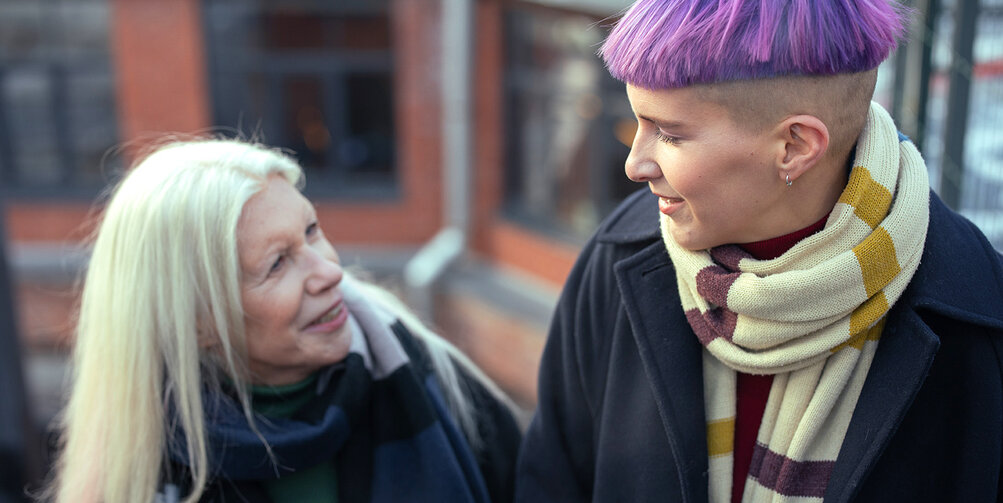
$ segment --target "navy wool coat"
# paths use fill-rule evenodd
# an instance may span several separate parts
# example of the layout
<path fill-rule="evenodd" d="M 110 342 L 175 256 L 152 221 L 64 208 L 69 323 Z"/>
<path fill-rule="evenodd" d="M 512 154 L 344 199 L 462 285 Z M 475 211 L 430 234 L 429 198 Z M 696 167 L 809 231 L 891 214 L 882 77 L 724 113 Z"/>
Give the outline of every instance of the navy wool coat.
<path fill-rule="evenodd" d="M 645 189 L 630 197 L 610 216 L 583 251 L 562 293 L 545 349 L 539 379 L 539 407 L 524 440 L 517 471 L 516 496 L 517 502 L 703 502 L 708 500 L 708 462 L 700 346 L 685 318 L 678 295 L 675 271 L 659 234 L 655 197 Z M 892 309 L 824 497 L 825 502 L 1001 502 L 1003 437 L 1003 260 L 977 229 L 931 194 L 929 231 L 921 263 L 907 290 Z"/>

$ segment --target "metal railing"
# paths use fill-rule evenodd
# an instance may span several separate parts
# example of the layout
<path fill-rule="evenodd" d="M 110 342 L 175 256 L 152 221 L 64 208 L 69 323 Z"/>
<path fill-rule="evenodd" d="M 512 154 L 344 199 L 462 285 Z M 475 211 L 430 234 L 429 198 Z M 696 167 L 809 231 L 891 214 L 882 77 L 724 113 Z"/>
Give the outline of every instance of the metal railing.
<path fill-rule="evenodd" d="M 931 183 L 946 203 L 969 218 L 985 232 L 997 249 L 1003 249 L 1003 138 L 997 131 L 1003 123 L 1003 3 L 998 0 L 914 0 L 911 4 L 916 16 L 908 41 L 898 50 L 893 62 L 895 71 L 892 112 L 904 133 L 912 138 L 926 159 L 931 175 Z"/>

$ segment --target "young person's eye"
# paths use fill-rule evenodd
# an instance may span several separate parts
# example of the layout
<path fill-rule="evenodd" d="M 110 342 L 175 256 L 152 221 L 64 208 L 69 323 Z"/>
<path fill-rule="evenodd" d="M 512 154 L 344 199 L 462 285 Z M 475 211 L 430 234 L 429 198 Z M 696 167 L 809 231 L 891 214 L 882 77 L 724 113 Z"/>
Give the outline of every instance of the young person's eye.
<path fill-rule="evenodd" d="M 669 135 L 656 128 L 655 131 L 655 135 L 658 140 L 672 145 L 679 145 L 680 139 L 677 137 Z"/>

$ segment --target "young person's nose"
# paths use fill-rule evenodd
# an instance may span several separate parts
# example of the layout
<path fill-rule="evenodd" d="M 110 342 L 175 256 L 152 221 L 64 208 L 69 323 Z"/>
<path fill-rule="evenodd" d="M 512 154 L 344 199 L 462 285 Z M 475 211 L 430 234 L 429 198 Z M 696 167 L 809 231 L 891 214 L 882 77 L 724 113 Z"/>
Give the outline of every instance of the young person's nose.
<path fill-rule="evenodd" d="M 343 278 L 343 270 L 340 264 L 331 257 L 329 257 L 317 250 L 311 248 L 309 252 L 310 268 L 309 276 L 307 278 L 305 287 L 308 293 L 313 294 L 319 294 L 339 284 Z"/>
<path fill-rule="evenodd" d="M 629 154 L 625 164 L 625 173 L 630 180 L 637 182 L 649 182 L 660 177 L 661 173 L 659 166 L 650 153 L 651 147 L 651 141 L 644 138 L 642 128 L 639 128 L 636 134 Z"/>

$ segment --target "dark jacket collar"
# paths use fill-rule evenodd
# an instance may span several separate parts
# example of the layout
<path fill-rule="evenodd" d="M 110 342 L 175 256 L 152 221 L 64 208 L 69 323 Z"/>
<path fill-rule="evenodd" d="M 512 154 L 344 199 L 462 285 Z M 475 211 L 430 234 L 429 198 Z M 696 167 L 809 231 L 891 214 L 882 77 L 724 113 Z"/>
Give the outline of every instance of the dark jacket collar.
<path fill-rule="evenodd" d="M 657 204 L 657 197 L 647 189 L 637 191 L 628 197 L 604 222 L 597 233 L 597 240 L 601 242 L 623 244 L 640 241 L 658 240 L 660 235 L 659 224 L 659 214 Z"/>
<path fill-rule="evenodd" d="M 1003 330 L 1003 263 L 1003 257 L 996 251 L 974 224 L 947 208 L 937 195 L 931 192 L 930 213 L 930 224 L 921 264 L 905 295 L 913 308 L 919 311 L 931 310 L 950 318 L 969 323 Z"/>
<path fill-rule="evenodd" d="M 971 222 L 950 210 L 934 192 L 930 194 L 930 225 L 920 266 L 903 298 L 913 309 L 934 311 L 944 316 L 974 324 L 1003 330 L 1003 284 L 999 280 L 1003 275 L 1003 258 Z M 597 234 L 597 240 L 604 243 L 623 244 L 660 240 L 659 220 L 657 208 L 657 197 L 645 189 L 633 193 L 605 222 Z M 998 279 L 994 281 L 984 281 L 986 277 Z"/>

